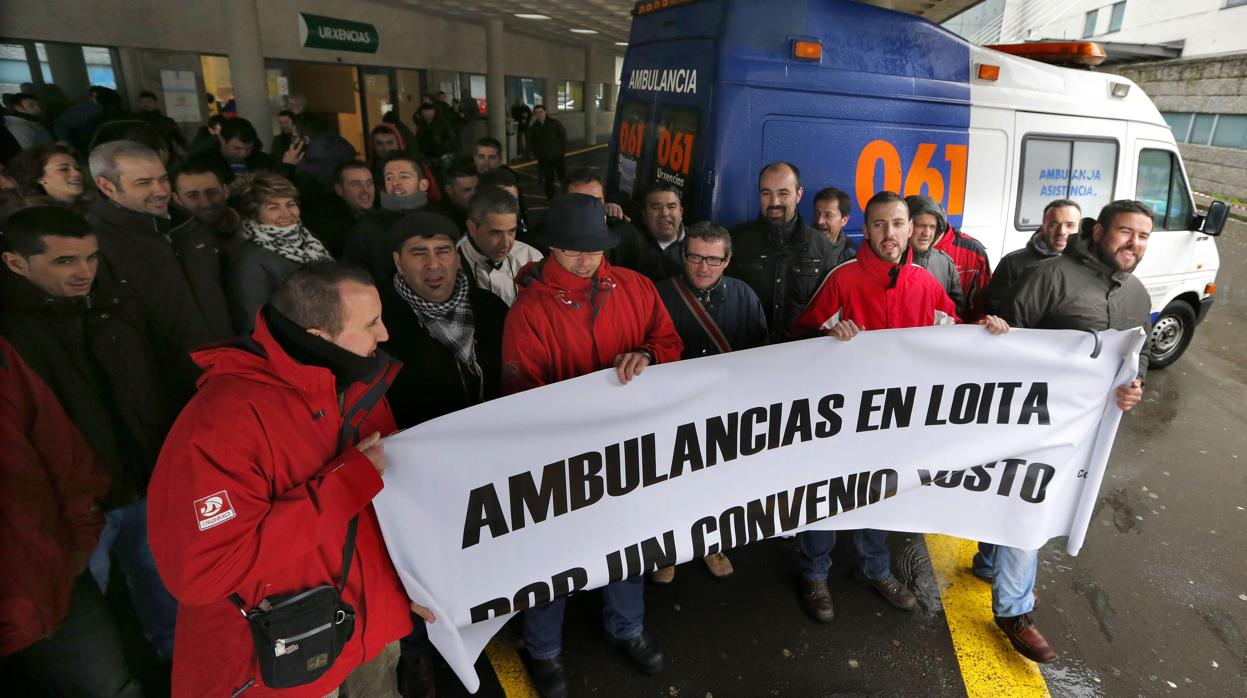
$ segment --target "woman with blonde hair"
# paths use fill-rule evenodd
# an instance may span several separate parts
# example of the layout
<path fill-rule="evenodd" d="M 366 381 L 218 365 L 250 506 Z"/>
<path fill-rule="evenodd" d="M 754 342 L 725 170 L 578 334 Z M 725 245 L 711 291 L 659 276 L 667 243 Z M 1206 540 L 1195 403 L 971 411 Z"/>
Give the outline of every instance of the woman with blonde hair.
<path fill-rule="evenodd" d="M 266 172 L 256 172 L 241 176 L 230 185 L 231 196 L 242 219 L 240 241 L 229 251 L 230 258 L 226 275 L 226 289 L 235 326 L 239 332 L 249 334 L 253 328 L 257 311 L 267 302 L 276 288 L 287 275 L 307 263 L 332 257 L 322 243 L 302 224 L 298 191 L 287 178 Z"/>

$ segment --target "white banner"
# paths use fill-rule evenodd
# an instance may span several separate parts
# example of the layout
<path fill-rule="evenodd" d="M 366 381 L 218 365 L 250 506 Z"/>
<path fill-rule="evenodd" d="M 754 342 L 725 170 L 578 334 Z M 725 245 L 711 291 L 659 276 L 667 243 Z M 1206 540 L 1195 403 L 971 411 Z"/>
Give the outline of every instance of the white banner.
<path fill-rule="evenodd" d="M 866 331 L 849 342 L 820 338 L 648 368 L 626 387 L 608 370 L 494 401 L 411 428 L 386 440 L 385 488 L 374 502 L 391 556 L 411 598 L 433 610 L 439 620 L 428 627 L 433 642 L 471 692 L 480 686 L 472 663 L 509 614 L 551 598 L 763 539 L 807 529 L 872 529 L 940 533 L 1033 550 L 1054 536 L 1069 536 L 1068 552 L 1078 554 L 1121 415 L 1111 393 L 1134 378 L 1143 332 L 1018 331 L 995 337 L 979 326 Z"/>

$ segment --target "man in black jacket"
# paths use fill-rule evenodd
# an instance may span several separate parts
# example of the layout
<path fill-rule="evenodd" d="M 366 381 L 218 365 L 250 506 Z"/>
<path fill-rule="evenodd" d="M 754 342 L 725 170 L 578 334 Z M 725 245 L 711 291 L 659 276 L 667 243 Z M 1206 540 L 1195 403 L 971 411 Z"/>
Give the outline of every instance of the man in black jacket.
<path fill-rule="evenodd" d="M 3 268 L 0 272 L 0 332 L 51 389 L 110 476 L 111 486 L 101 505 L 106 513 L 105 526 L 89 567 L 101 589 L 107 589 L 111 553 L 115 547 L 145 635 L 163 657 L 172 658 L 176 603 L 161 582 L 147 541 L 146 490 L 157 456 L 174 415 L 170 397 L 159 390 L 156 365 L 131 292 L 135 289 L 97 277 L 100 252 L 98 240 L 85 218 L 63 207 L 43 206 L 24 209 L 10 216 L 3 239 Z"/>
<path fill-rule="evenodd" d="M 392 256 L 397 271 L 389 281 L 380 284 L 384 322 L 390 337 L 381 347 L 404 364 L 387 396 L 397 425 L 401 429 L 498 397 L 501 368 L 501 344 L 507 305 L 489 290 L 476 288 L 461 269 L 457 245 L 460 233 L 452 220 L 428 211 L 419 211 L 403 216 L 390 231 L 395 244 Z M 424 623 L 415 623 L 413 633 L 403 639 L 399 678 L 403 695 L 431 695 L 432 678 L 429 661 L 430 647 Z"/>
<path fill-rule="evenodd" d="M 213 164 L 225 173 L 228 178 L 227 184 L 239 175 L 258 170 L 271 170 L 274 166 L 272 159 L 262 151 L 257 132 L 250 122 L 242 118 L 235 118 L 224 121 L 218 136 L 218 147 L 207 150 L 206 154 L 213 160 Z"/>
<path fill-rule="evenodd" d="M 1031 329 L 1118 330 L 1142 329 L 1149 337 L 1151 300 L 1144 284 L 1132 273 L 1144 255 L 1153 226 L 1153 211 L 1140 201 L 1118 200 L 1103 207 L 1092 230 L 1072 238 L 1063 254 L 1030 265 L 1009 295 L 1004 316 L 1012 326 Z M 992 583 L 992 604 L 995 621 L 1019 653 L 1036 662 L 1052 662 L 1057 656 L 1031 619 L 1039 551 L 981 544 L 972 566 L 973 574 Z M 1113 393 L 1118 407 L 1125 412 L 1140 404 L 1149 358 L 1149 347 L 1146 341 L 1139 358 L 1137 376 L 1131 383 L 1117 387 Z"/>
<path fill-rule="evenodd" d="M 179 386 L 182 397 L 189 399 L 198 371 L 188 357 L 190 349 L 233 336 L 234 332 L 222 286 L 219 253 L 214 235 L 196 219 L 170 203 L 171 189 L 165 167 L 155 152 L 132 141 L 114 141 L 97 147 L 90 155 L 90 170 L 101 195 L 94 203 L 88 218 L 98 236 L 102 261 L 111 276 L 130 286 L 143 304 L 148 317 L 149 341 L 158 353 L 157 360 L 163 378 Z"/>
<path fill-rule="evenodd" d="M 539 173 L 547 199 L 552 199 L 566 178 L 565 152 L 567 144 L 567 134 L 562 124 L 556 119 L 547 116 L 546 108 L 539 104 L 532 109 L 533 120 L 528 129 L 528 139 L 530 149 L 537 160 Z"/>
<path fill-rule="evenodd" d="M 1032 236 L 1024 247 L 1009 253 L 1002 258 L 993 272 L 987 291 L 986 306 L 988 314 L 1005 314 L 1007 304 L 1016 285 L 1020 280 L 1025 270 L 1035 263 L 1062 254 L 1071 240 L 1078 234 L 1081 221 L 1081 207 L 1077 202 L 1067 199 L 1058 199 L 1048 203 L 1043 210 L 1041 226 Z"/>
<path fill-rule="evenodd" d="M 422 177 L 422 170 L 416 159 L 405 154 L 397 154 L 383 165 L 383 187 L 379 195 L 379 206 L 363 215 L 348 239 L 344 252 L 344 259 L 368 270 L 379 288 L 385 288 L 390 282 L 395 270 L 392 257 L 395 244 L 391 237 L 391 227 L 405 214 L 426 207 L 428 203 L 427 194 L 430 182 Z"/>
<path fill-rule="evenodd" d="M 776 162 L 765 166 L 759 174 L 759 193 L 761 213 L 758 219 L 739 225 L 731 231 L 736 260 L 731 269 L 731 275 L 744 281 L 756 292 L 765 309 L 772 342 L 788 340 L 790 328 L 836 263 L 836 251 L 822 232 L 806 225 L 796 210 L 803 193 L 799 170 L 792 163 Z"/>

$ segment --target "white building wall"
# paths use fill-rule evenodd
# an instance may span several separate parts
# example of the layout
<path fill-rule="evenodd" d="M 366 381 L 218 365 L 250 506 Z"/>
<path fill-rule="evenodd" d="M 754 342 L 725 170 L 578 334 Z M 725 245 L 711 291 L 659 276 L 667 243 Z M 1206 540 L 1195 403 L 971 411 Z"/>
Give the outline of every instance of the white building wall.
<path fill-rule="evenodd" d="M 1044 19 L 1038 25 L 1027 27 L 1030 31 L 1014 39 L 1082 39 L 1086 13 L 1098 9 L 1095 31 L 1091 38 L 1108 42 L 1155 44 L 1184 41 L 1183 58 L 1247 51 L 1247 4 L 1234 7 L 1226 7 L 1226 0 L 1127 0 L 1120 31 L 1109 32 L 1113 2 L 1108 0 L 1077 0 L 1073 2 L 1057 1 L 1066 8 L 1057 16 Z M 1024 9 L 1030 14 L 1046 15 L 1043 6 L 1052 7 L 1053 2 L 1036 3 L 1032 0 L 1007 0 L 1005 14 L 1008 25 L 1010 11 Z"/>

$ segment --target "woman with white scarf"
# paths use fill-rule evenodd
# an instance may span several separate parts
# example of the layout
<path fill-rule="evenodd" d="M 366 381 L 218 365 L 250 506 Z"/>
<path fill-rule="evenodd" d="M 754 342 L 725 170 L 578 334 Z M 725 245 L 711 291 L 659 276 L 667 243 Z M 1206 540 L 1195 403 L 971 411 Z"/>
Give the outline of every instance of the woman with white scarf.
<path fill-rule="evenodd" d="M 256 172 L 239 177 L 230 185 L 231 195 L 243 220 L 240 232 L 241 237 L 230 251 L 226 274 L 226 288 L 235 329 L 248 336 L 254 327 L 257 310 L 267 302 L 276 288 L 288 274 L 307 263 L 331 257 L 325 247 L 301 222 L 298 190 L 284 177 L 265 172 Z"/>

